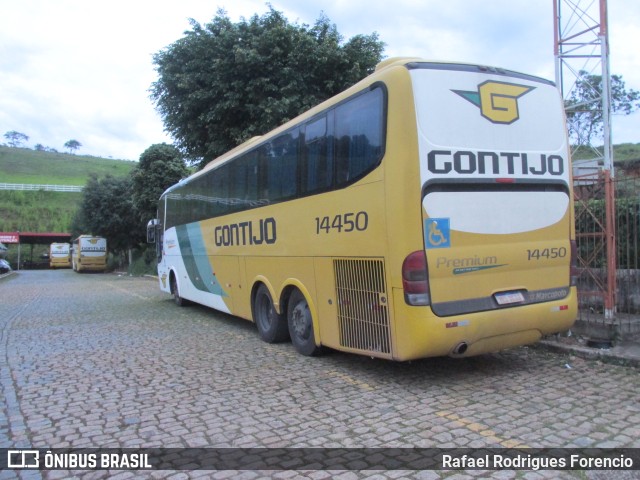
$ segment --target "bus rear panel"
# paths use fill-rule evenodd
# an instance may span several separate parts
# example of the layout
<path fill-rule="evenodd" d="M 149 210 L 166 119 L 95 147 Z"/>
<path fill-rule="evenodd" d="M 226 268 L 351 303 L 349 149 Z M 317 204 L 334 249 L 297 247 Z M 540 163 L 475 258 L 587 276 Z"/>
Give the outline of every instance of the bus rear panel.
<path fill-rule="evenodd" d="M 422 309 L 426 329 L 422 324 L 414 333 L 424 340 L 424 348 L 439 354 L 471 355 L 537 341 L 544 335 L 569 329 L 576 317 L 576 290 L 571 280 L 571 261 L 574 255 L 573 216 L 569 154 L 562 105 L 557 89 L 551 82 L 517 73 L 468 65 L 416 64 L 409 67 L 415 98 L 420 174 L 422 248 L 414 253 L 404 275 L 408 278 L 404 304 Z"/>

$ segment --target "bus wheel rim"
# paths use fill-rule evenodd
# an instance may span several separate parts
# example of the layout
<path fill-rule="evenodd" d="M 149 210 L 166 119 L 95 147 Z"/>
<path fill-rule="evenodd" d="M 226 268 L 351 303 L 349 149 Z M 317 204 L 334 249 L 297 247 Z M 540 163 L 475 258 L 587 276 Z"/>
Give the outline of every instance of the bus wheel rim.
<path fill-rule="evenodd" d="M 263 295 L 259 300 L 258 305 L 258 321 L 260 325 L 265 331 L 269 329 L 274 322 L 275 310 L 273 304 L 267 296 Z"/>
<path fill-rule="evenodd" d="M 304 301 L 301 301 L 296 304 L 292 312 L 292 317 L 293 331 L 298 338 L 306 340 L 309 336 L 311 329 L 311 316 L 308 307 Z"/>

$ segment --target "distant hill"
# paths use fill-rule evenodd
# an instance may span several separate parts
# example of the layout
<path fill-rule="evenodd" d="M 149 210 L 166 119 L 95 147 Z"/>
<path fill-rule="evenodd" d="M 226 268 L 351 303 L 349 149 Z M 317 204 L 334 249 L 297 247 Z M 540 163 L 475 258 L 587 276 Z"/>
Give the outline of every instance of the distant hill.
<path fill-rule="evenodd" d="M 634 143 L 623 143 L 625 144 L 614 145 L 613 148 L 614 163 L 622 165 L 626 162 L 640 160 L 640 143 L 632 144 Z M 590 159 L 595 157 L 593 150 L 581 147 L 573 152 L 573 160 Z M 596 150 L 602 155 L 603 148 L 599 146 Z"/>
<path fill-rule="evenodd" d="M 129 175 L 137 162 L 61 153 L 43 152 L 21 148 L 0 147 L 0 183 L 63 185 L 75 185 L 84 186 L 88 178 L 93 174 L 102 177 L 109 174 L 116 177 Z M 82 197 L 81 193 L 0 190 L 0 231 L 69 232 L 72 219 L 80 203 Z"/>
<path fill-rule="evenodd" d="M 0 147 L 0 182 L 6 183 L 78 185 L 84 185 L 91 174 L 102 176 L 109 174 L 116 176 L 124 176 L 129 174 L 137 162 L 130 161 L 109 159 L 98 157 L 60 153 L 43 152 L 22 148 Z"/>

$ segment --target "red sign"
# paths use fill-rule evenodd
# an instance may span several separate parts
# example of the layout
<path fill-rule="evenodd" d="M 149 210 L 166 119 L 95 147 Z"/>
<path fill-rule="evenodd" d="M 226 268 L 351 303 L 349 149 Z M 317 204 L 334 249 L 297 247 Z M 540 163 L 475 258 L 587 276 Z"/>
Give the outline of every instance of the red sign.
<path fill-rule="evenodd" d="M 19 233 L 10 233 L 0 232 L 0 243 L 6 243 L 4 244 L 13 243 L 19 243 Z"/>

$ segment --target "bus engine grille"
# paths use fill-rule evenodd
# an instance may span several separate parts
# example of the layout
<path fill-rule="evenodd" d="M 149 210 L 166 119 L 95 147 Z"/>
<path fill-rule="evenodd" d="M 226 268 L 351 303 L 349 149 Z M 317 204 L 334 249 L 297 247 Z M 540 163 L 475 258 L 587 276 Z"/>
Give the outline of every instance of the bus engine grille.
<path fill-rule="evenodd" d="M 336 290 L 337 308 L 341 346 L 373 353 L 391 354 L 391 343 L 387 294 L 384 263 L 382 259 L 333 259 Z"/>

